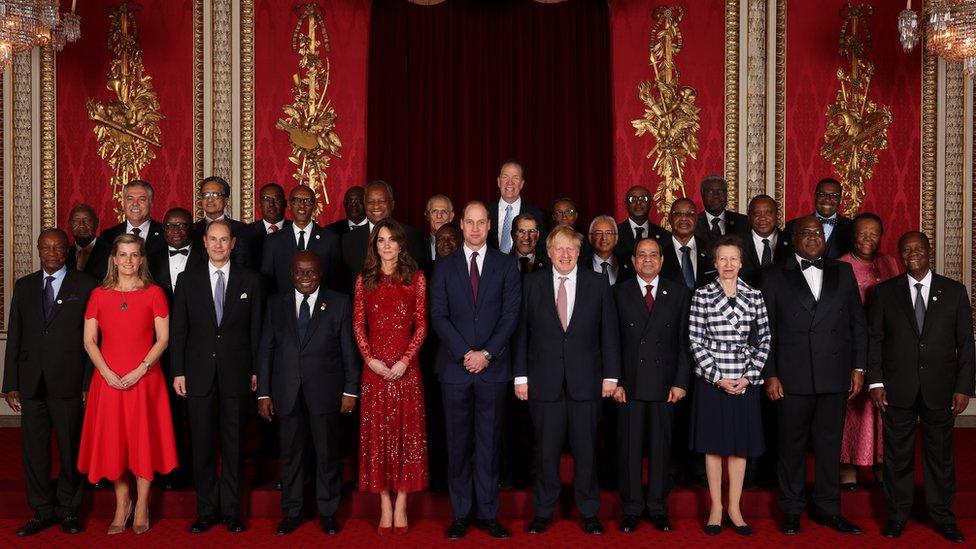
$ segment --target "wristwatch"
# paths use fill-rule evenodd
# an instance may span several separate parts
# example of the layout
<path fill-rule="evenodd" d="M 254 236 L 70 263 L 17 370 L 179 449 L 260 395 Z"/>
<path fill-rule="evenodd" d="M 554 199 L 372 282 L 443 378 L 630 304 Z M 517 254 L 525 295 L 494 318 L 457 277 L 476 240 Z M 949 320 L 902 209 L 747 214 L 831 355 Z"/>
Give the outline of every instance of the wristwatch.
<path fill-rule="evenodd" d="M 484 350 L 483 353 L 486 359 L 486 360 L 490 361 L 493 359 L 493 355 L 490 352 L 486 350 Z"/>

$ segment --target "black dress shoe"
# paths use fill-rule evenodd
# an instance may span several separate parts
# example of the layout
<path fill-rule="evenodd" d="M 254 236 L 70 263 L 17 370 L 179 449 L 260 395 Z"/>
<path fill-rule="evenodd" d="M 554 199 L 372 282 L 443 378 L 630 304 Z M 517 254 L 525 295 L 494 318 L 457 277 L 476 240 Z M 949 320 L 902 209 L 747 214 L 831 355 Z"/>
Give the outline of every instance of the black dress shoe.
<path fill-rule="evenodd" d="M 753 529 L 747 524 L 739 525 L 735 525 L 733 522 L 732 526 L 732 530 L 737 534 L 743 536 L 753 536 Z"/>
<path fill-rule="evenodd" d="M 323 530 L 326 534 L 333 535 L 338 534 L 340 530 L 340 527 L 335 515 L 334 514 L 329 516 L 320 516 L 320 524 Z"/>
<path fill-rule="evenodd" d="M 218 522 L 218 518 L 214 515 L 200 515 L 197 519 L 190 527 L 190 532 L 196 534 L 206 532 Z"/>
<path fill-rule="evenodd" d="M 460 540 L 465 536 L 468 530 L 470 522 L 468 518 L 455 518 L 446 531 L 447 538 L 450 540 Z"/>
<path fill-rule="evenodd" d="M 535 516 L 531 522 L 526 526 L 526 532 L 530 534 L 542 534 L 547 530 L 552 521 L 551 517 L 545 517 Z"/>
<path fill-rule="evenodd" d="M 824 516 L 814 515 L 810 518 L 817 524 L 828 527 L 839 533 L 858 535 L 862 533 L 862 531 L 860 527 L 850 522 L 841 515 Z"/>
<path fill-rule="evenodd" d="M 29 536 L 36 534 L 58 523 L 57 519 L 53 516 L 44 518 L 36 514 L 31 518 L 15 533 L 19 537 Z"/>
<path fill-rule="evenodd" d="M 618 528 L 621 532 L 630 533 L 636 531 L 639 526 L 640 521 L 640 517 L 636 515 L 624 515 L 618 524 Z"/>
<path fill-rule="evenodd" d="M 234 533 L 239 533 L 244 532 L 245 528 L 243 523 L 240 518 L 235 517 L 231 518 L 224 518 L 223 523 L 229 532 Z"/>
<path fill-rule="evenodd" d="M 500 524 L 497 519 L 491 518 L 493 519 L 478 519 L 474 521 L 474 526 L 480 530 L 484 531 L 493 538 L 504 539 L 511 537 L 511 532 Z"/>
<path fill-rule="evenodd" d="M 603 527 L 597 517 L 583 517 L 581 520 L 581 527 L 586 534 L 595 535 L 599 535 L 603 534 Z"/>
<path fill-rule="evenodd" d="M 780 526 L 781 533 L 788 535 L 795 535 L 799 533 L 800 529 L 800 515 L 785 515 Z"/>
<path fill-rule="evenodd" d="M 886 525 L 881 534 L 886 538 L 893 539 L 899 538 L 904 531 L 906 526 L 906 521 L 888 520 Z"/>
<path fill-rule="evenodd" d="M 953 522 L 948 524 L 938 525 L 935 526 L 935 530 L 944 538 L 949 541 L 955 543 L 961 543 L 965 541 L 965 537 Z"/>
<path fill-rule="evenodd" d="M 293 532 L 300 526 L 302 521 L 300 517 L 286 517 L 277 525 L 276 532 L 277 535 L 286 535 Z"/>
<path fill-rule="evenodd" d="M 661 515 L 653 515 L 649 518 L 651 522 L 658 531 L 667 532 L 673 531 L 672 525 L 668 516 L 663 514 Z"/>
<path fill-rule="evenodd" d="M 69 534 L 78 534 L 84 530 L 78 517 L 73 515 L 68 515 L 61 520 L 61 526 L 64 533 Z"/>

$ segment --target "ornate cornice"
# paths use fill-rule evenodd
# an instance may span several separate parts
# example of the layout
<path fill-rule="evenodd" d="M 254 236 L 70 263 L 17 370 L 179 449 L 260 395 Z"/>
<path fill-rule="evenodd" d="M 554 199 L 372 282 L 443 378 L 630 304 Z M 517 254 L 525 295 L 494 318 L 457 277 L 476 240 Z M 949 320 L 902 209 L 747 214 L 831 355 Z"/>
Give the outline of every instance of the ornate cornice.
<path fill-rule="evenodd" d="M 725 5 L 725 148 L 724 176 L 728 184 L 728 209 L 737 210 L 738 194 L 739 115 L 739 62 L 740 0 L 727 0 Z"/>
<path fill-rule="evenodd" d="M 41 228 L 57 227 L 57 178 L 56 169 L 57 165 L 56 132 L 56 87 L 55 52 L 52 47 L 42 47 L 39 52 L 40 66 L 40 88 L 39 92 L 40 108 L 40 196 Z"/>
<path fill-rule="evenodd" d="M 254 0 L 241 0 L 240 7 L 240 153 L 240 180 L 239 217 L 242 221 L 249 222 L 253 219 L 255 209 L 254 204 L 254 79 L 254 40 L 253 36 L 254 20 Z"/>

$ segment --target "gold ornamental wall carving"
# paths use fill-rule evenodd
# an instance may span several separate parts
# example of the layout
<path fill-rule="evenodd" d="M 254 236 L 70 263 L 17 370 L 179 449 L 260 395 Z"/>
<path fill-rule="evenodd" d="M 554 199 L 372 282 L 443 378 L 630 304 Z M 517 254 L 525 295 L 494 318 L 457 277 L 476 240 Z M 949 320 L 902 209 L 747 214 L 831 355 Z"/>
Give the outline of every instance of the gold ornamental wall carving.
<path fill-rule="evenodd" d="M 639 97 L 645 108 L 644 116 L 632 121 L 637 138 L 649 133 L 656 141 L 646 158 L 654 158 L 652 166 L 661 178 L 653 197 L 657 211 L 662 217 L 662 223 L 667 227 L 667 212 L 675 199 L 685 195 L 683 172 L 687 159 L 696 157 L 699 149 L 698 132 L 700 128 L 700 108 L 694 105 L 697 93 L 694 88 L 679 83 L 679 73 L 675 65 L 675 57 L 682 49 L 683 39 L 678 26 L 683 16 L 683 10 L 676 6 L 658 6 L 652 13 L 655 23 L 652 29 L 649 60 L 653 71 L 653 79 L 640 82 L 638 86 Z"/>
<path fill-rule="evenodd" d="M 106 102 L 88 101 L 87 105 L 90 119 L 95 122 L 94 131 L 99 148 L 97 153 L 112 167 L 113 175 L 110 181 L 119 221 L 123 221 L 122 208 L 122 187 L 131 180 L 139 177 L 139 172 L 156 156 L 152 147 L 159 147 L 161 134 L 158 121 L 163 119 L 151 77 L 145 74 L 134 16 L 139 8 L 137 4 L 126 1 L 110 13 L 108 48 L 113 55 L 108 72 L 106 86 L 116 97 Z"/>
<path fill-rule="evenodd" d="M 326 187 L 327 171 L 332 157 L 340 157 L 341 142 L 335 131 L 337 115 L 327 94 L 330 83 L 330 63 L 328 57 L 322 54 L 330 51 L 329 41 L 324 22 L 322 10 L 316 3 L 310 2 L 297 7 L 298 21 L 293 34 L 291 49 L 299 55 L 299 69 L 293 76 L 293 91 L 296 101 L 282 107 L 286 117 L 277 121 L 276 128 L 286 132 L 292 146 L 292 153 L 288 160 L 297 166 L 293 178 L 315 190 L 319 200 L 315 212 L 316 216 L 322 209 L 322 201 L 329 205 L 329 195 Z"/>
<path fill-rule="evenodd" d="M 879 105 L 868 97 L 871 79 L 875 70 L 873 62 L 866 60 L 871 47 L 871 37 L 867 27 L 867 20 L 873 15 L 873 9 L 869 4 L 854 6 L 846 4 L 842 11 L 844 20 L 842 25 L 839 52 L 849 63 L 849 67 L 838 68 L 837 77 L 840 85 L 835 102 L 827 106 L 827 122 L 821 156 L 832 164 L 843 187 L 842 201 L 845 213 L 852 217 L 858 213 L 863 203 L 866 185 L 872 176 L 878 160 L 877 152 L 887 148 L 887 130 L 892 120 L 889 107 Z"/>

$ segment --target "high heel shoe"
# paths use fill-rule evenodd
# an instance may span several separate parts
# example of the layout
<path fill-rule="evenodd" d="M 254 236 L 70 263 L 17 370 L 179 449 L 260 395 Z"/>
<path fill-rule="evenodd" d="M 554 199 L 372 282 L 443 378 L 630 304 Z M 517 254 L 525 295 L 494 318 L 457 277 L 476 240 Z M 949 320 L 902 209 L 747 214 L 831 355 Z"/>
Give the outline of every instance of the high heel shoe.
<path fill-rule="evenodd" d="M 146 523 L 137 525 L 138 524 L 133 523 L 132 527 L 134 534 L 142 534 L 148 531 L 150 527 L 149 514 L 148 506 L 147 505 L 146 516 Z"/>
<path fill-rule="evenodd" d="M 744 536 L 749 536 L 753 535 L 753 531 L 751 527 L 745 522 L 741 525 L 736 525 L 729 515 L 726 515 L 726 519 L 732 530 L 737 534 Z"/>
<path fill-rule="evenodd" d="M 128 504 L 125 518 L 121 524 L 114 523 L 110 524 L 107 530 L 107 535 L 114 535 L 122 533 L 125 529 L 128 524 L 133 512 L 134 508 L 134 503 L 130 500 Z"/>
<path fill-rule="evenodd" d="M 393 527 L 391 526 L 387 527 L 379 526 L 377 528 L 377 534 L 381 536 L 385 536 L 394 534 L 393 533 Z"/>
<path fill-rule="evenodd" d="M 393 522 L 394 526 L 393 531 L 394 535 L 405 535 L 409 530 L 409 525 L 401 526 L 396 525 L 397 522 L 395 518 Z"/>

